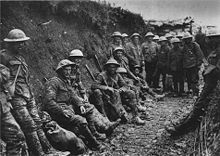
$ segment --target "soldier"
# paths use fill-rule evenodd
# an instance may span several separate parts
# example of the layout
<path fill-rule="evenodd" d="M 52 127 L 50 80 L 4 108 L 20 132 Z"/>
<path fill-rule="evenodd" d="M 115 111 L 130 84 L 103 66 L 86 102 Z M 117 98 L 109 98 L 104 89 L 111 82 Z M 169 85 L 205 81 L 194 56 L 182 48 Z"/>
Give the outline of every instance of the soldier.
<path fill-rule="evenodd" d="M 202 119 L 202 118 L 206 113 L 209 101 L 209 96 L 213 91 L 217 85 L 217 83 L 220 79 L 220 31 L 211 31 L 207 36 L 210 40 L 215 46 L 215 48 L 210 54 L 208 58 L 208 63 L 206 66 L 204 74 L 205 83 L 202 91 L 200 95 L 196 101 L 194 105 L 193 110 L 189 113 L 187 117 L 181 120 L 180 121 L 180 122 L 175 125 L 173 125 L 166 127 L 167 131 L 173 135 L 174 136 L 182 135 L 189 132 L 190 130 L 194 130 L 199 124 Z"/>
<path fill-rule="evenodd" d="M 115 71 L 118 73 L 122 76 L 123 80 L 125 81 L 127 85 L 127 89 L 134 91 L 136 95 L 137 105 L 137 107 L 139 111 L 144 111 L 142 112 L 146 111 L 146 107 L 141 105 L 140 94 L 141 92 L 140 87 L 135 86 L 133 80 L 128 78 L 127 75 L 127 70 L 125 68 L 121 67 L 120 67 Z"/>
<path fill-rule="evenodd" d="M 166 33 L 165 36 L 166 37 L 169 48 L 173 48 L 172 47 L 171 39 L 173 38 L 173 35 L 170 33 Z"/>
<path fill-rule="evenodd" d="M 153 39 L 154 42 L 157 43 L 158 43 L 159 39 L 159 36 L 157 35 L 155 35 Z"/>
<path fill-rule="evenodd" d="M 142 67 L 141 69 L 139 65 L 137 65 L 133 68 L 135 69 L 134 71 L 134 75 L 140 78 L 140 80 L 139 81 L 135 81 L 134 84 L 135 86 L 140 87 L 141 92 L 140 95 L 147 93 L 149 94 L 158 100 L 162 99 L 164 96 L 165 95 L 160 95 L 155 92 L 152 90 L 144 79 L 142 75 L 141 74 Z"/>
<path fill-rule="evenodd" d="M 157 44 L 158 43 L 153 42 L 153 40 L 154 34 L 152 32 L 148 32 L 145 36 L 146 40 L 146 42 L 145 42 L 141 45 L 141 49 L 144 56 L 145 62 L 146 79 L 146 80 L 150 87 L 151 86 L 153 85 L 153 75 L 155 71 L 157 62 L 157 55 L 159 48 Z"/>
<path fill-rule="evenodd" d="M 129 78 L 130 78 L 137 81 L 140 79 L 134 75 L 131 71 L 129 67 L 129 62 L 125 56 L 123 55 L 124 51 L 125 50 L 121 47 L 116 47 L 113 52 L 114 59 L 117 61 L 121 68 L 122 67 L 123 67 L 127 70 Z"/>
<path fill-rule="evenodd" d="M 141 36 L 137 33 L 133 33 L 130 38 L 131 38 L 131 42 L 127 43 L 125 48 L 126 50 L 125 56 L 128 58 L 129 62 L 129 66 L 132 71 L 133 71 L 134 66 L 138 64 L 139 65 L 142 67 L 144 66 L 144 58 L 141 50 L 140 41 Z"/>
<path fill-rule="evenodd" d="M 169 46 L 167 45 L 168 43 L 167 39 L 165 38 L 167 37 L 161 36 L 159 40 L 160 47 L 158 52 L 157 55 L 158 60 L 157 63 L 156 70 L 154 74 L 155 79 L 154 83 L 154 87 L 156 88 L 160 85 L 158 84 L 160 76 L 162 73 L 162 80 L 163 90 L 164 92 L 167 91 L 167 90 L 165 83 L 167 71 L 168 59 L 168 54 L 170 50 Z"/>
<path fill-rule="evenodd" d="M 86 94 L 86 90 L 82 83 L 81 78 L 81 73 L 79 67 L 80 64 L 83 58 L 83 53 L 79 49 L 75 49 L 71 51 L 69 55 L 68 59 L 76 64 L 77 65 L 73 68 L 72 69 L 71 75 L 71 79 L 73 87 L 77 89 L 79 93 L 79 95 L 85 100 L 83 101 L 88 101 L 88 98 Z"/>
<path fill-rule="evenodd" d="M 183 66 L 185 73 L 186 78 L 188 85 L 188 91 L 190 91 L 192 90 L 194 96 L 197 96 L 199 91 L 198 86 L 198 81 L 199 79 L 198 72 L 200 68 L 201 63 L 204 62 L 206 65 L 207 63 L 207 62 L 204 57 L 199 45 L 195 42 L 193 42 L 193 36 L 188 32 L 187 31 L 184 35 L 183 39 L 184 43 L 183 52 Z"/>
<path fill-rule="evenodd" d="M 81 81 L 81 73 L 79 69 L 79 66 L 83 58 L 83 54 L 82 51 L 78 50 L 79 49 L 75 49 L 71 51 L 69 55 L 69 60 L 75 63 L 76 63 L 76 65 L 73 69 L 71 73 L 71 82 L 73 87 L 78 94 L 80 98 L 81 97 L 82 97 L 85 103 L 86 107 L 90 109 L 91 106 L 93 106 L 88 103 L 88 98 L 86 94 L 86 90 L 83 85 Z M 90 125 L 94 122 L 90 121 L 89 124 L 90 128 L 93 133 L 93 135 L 97 137 L 98 138 L 106 138 L 101 134 L 99 134 L 96 130 L 92 130 L 94 126 L 92 126 Z M 103 122 L 105 122 L 109 125 L 112 125 L 110 126 L 112 130 L 114 129 L 113 127 L 117 128 L 116 127 L 119 123 L 119 121 L 118 120 L 115 124 L 114 122 L 112 123 L 107 119 L 109 118 L 103 118 L 103 119 L 107 120 Z M 94 120 L 90 118 L 96 118 L 98 117 L 92 116 L 89 118 L 89 120 Z M 100 116 L 100 115 L 101 114 L 97 115 Z M 86 118 L 88 119 L 88 117 Z M 104 115 L 105 117 L 105 114 Z"/>
<path fill-rule="evenodd" d="M 8 81 L 10 77 L 10 72 L 8 68 L 1 64 L 0 65 L 0 107 L 1 127 L 1 137 L 6 144 L 6 155 L 9 156 L 24 156 L 28 155 L 25 139 L 25 137 L 18 124 L 15 120 L 11 113 L 11 109 L 12 107 L 9 101 L 10 101 L 10 97 L 11 98 L 6 89 L 8 87 L 7 84 Z"/>
<path fill-rule="evenodd" d="M 110 59 L 108 58 L 113 57 L 113 50 L 117 47 L 122 47 L 122 36 L 120 32 L 114 32 L 111 37 L 112 37 L 112 43 L 111 43 L 109 48 L 108 51 L 107 58 Z"/>
<path fill-rule="evenodd" d="M 89 128 L 88 129 L 88 124 L 85 118 L 79 115 L 76 115 L 73 108 L 73 103 L 78 105 L 78 108 L 84 113 L 86 111 L 81 100 L 76 94 L 74 90 L 71 85 L 70 76 L 72 68 L 73 67 L 70 67 L 75 65 L 76 64 L 68 60 L 63 60 L 61 61 L 60 61 L 56 69 L 56 71 L 58 75 L 58 77 L 54 77 L 52 78 L 46 83 L 45 92 L 44 102 L 46 111 L 49 113 L 53 120 L 54 120 L 60 125 L 66 129 L 72 131 L 77 134 L 84 136 L 84 138 L 82 138 L 88 147 L 92 149 L 93 150 L 99 150 L 103 149 L 103 147 L 96 139 L 92 134 Z M 79 128 L 79 132 L 75 129 Z"/>
<path fill-rule="evenodd" d="M 31 92 L 29 77 L 30 77 L 29 72 L 28 66 L 23 58 L 20 54 L 24 49 L 25 41 L 29 40 L 30 38 L 26 36 L 22 30 L 18 29 L 12 29 L 8 34 L 7 38 L 3 39 L 7 44 L 7 50 L 2 53 L 0 58 L 2 63 L 10 69 L 10 75 L 11 73 L 10 81 L 12 88 L 11 92 L 13 96 L 11 102 L 13 109 L 13 115 L 23 131 L 25 135 L 28 146 L 31 151 L 34 155 L 44 155 L 44 152 L 50 152 L 51 146 L 46 137 L 42 129 L 42 123 L 38 113 L 38 111 L 32 91 Z"/>
<path fill-rule="evenodd" d="M 129 43 L 129 36 L 125 33 L 123 33 L 122 36 L 122 44 L 124 48 L 126 44 Z"/>
<path fill-rule="evenodd" d="M 96 97 L 100 97 L 96 100 L 98 100 L 102 102 L 102 98 L 103 94 L 108 94 L 112 99 L 115 94 L 115 92 L 119 93 L 120 95 L 119 99 L 116 101 L 122 101 L 122 105 L 123 104 L 131 108 L 132 113 L 133 117 L 133 121 L 137 124 L 138 124 L 142 125 L 146 123 L 138 117 L 137 104 L 137 102 L 135 98 L 135 94 L 134 91 L 130 90 L 129 90 L 126 88 L 127 86 L 125 82 L 121 76 L 117 73 L 116 72 L 117 68 L 120 66 L 118 62 L 114 59 L 113 58 L 109 59 L 105 65 L 105 67 L 106 71 L 104 71 L 98 75 L 97 79 L 97 83 L 92 86 L 92 89 L 99 95 Z M 115 108 L 120 118 L 121 117 L 123 116 L 123 113 L 125 113 L 123 107 L 121 110 L 121 105 L 120 103 L 118 108 Z M 101 104 L 104 105 L 104 104 L 105 103 Z M 122 112 L 121 114 L 119 113 Z"/>
<path fill-rule="evenodd" d="M 168 70 L 173 76 L 174 92 L 175 92 L 174 96 L 182 96 L 182 95 L 184 91 L 184 81 L 183 76 L 184 78 L 182 63 L 182 56 L 183 58 L 182 49 L 180 47 L 180 43 L 181 43 L 179 39 L 177 38 L 172 38 L 171 41 L 172 45 L 173 43 L 173 48 L 171 49 L 169 54 L 168 55 Z"/>

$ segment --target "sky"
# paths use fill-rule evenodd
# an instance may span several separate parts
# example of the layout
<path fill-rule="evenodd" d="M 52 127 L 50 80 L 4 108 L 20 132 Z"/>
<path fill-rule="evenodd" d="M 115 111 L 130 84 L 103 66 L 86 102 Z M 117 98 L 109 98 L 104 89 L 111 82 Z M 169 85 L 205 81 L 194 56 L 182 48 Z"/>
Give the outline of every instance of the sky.
<path fill-rule="evenodd" d="M 125 9 L 127 9 L 135 13 L 141 14 L 144 19 L 149 20 L 149 19 L 164 20 L 170 19 L 171 20 L 183 18 L 189 16 L 193 17 L 196 23 L 203 25 L 212 25 L 219 26 L 220 28 L 220 0 L 104 0 L 106 1 L 111 3 L 111 4 L 115 3 L 115 6 L 120 6 Z"/>

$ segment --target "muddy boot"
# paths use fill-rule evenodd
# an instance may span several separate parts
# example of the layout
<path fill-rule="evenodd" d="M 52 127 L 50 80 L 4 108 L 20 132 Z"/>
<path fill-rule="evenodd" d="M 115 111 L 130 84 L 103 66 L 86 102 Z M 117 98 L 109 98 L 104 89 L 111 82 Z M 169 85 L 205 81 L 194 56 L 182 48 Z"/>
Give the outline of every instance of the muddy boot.
<path fill-rule="evenodd" d="M 26 135 L 26 140 L 29 147 L 29 151 L 30 149 L 32 153 L 31 155 L 36 156 L 43 156 L 45 155 L 42 148 L 41 144 L 36 131 L 29 133 Z"/>
<path fill-rule="evenodd" d="M 141 118 L 137 116 L 133 118 L 133 123 L 134 123 L 138 125 L 145 125 L 145 121 L 141 119 L 139 119 Z"/>
<path fill-rule="evenodd" d="M 105 132 L 107 137 L 109 137 L 113 132 L 116 127 L 118 127 L 121 121 L 121 119 L 117 119 L 117 121 L 113 122 L 111 122 L 109 126 L 106 130 Z"/>
<path fill-rule="evenodd" d="M 87 125 L 82 125 L 80 128 L 81 133 L 85 138 L 87 142 L 88 140 L 88 144 L 87 145 L 91 150 L 96 151 L 103 151 L 105 147 L 99 143 L 96 139 L 92 134 L 90 130 Z"/>
<path fill-rule="evenodd" d="M 106 135 L 104 134 L 99 133 L 96 129 L 95 125 L 91 123 L 89 123 L 89 128 L 92 134 L 97 140 L 102 140 L 103 142 L 106 138 Z"/>
<path fill-rule="evenodd" d="M 49 142 L 45 135 L 45 134 L 42 129 L 38 129 L 37 132 L 40 142 L 42 146 L 43 150 L 46 154 L 48 154 L 52 152 L 52 147 Z"/>

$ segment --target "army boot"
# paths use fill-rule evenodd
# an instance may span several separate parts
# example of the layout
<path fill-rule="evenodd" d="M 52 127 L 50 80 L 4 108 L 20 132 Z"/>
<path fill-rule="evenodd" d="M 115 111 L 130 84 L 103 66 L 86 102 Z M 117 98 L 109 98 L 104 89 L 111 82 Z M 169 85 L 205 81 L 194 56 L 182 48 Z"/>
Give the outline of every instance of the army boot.
<path fill-rule="evenodd" d="M 116 127 L 118 127 L 121 121 L 121 119 L 118 119 L 114 122 L 110 122 L 109 126 L 105 131 L 107 137 L 111 135 Z"/>
<path fill-rule="evenodd" d="M 93 123 L 89 123 L 89 128 L 94 137 L 96 137 L 97 140 L 103 140 L 103 142 L 106 138 L 106 135 L 104 134 L 99 133 L 96 129 L 95 125 Z"/>
<path fill-rule="evenodd" d="M 87 145 L 91 150 L 98 151 L 102 151 L 104 150 L 104 146 L 100 144 L 92 134 L 90 130 L 87 125 L 82 125 L 80 128 L 81 133 L 85 138 L 86 139 L 85 142 L 88 141 Z"/>
<path fill-rule="evenodd" d="M 53 151 L 51 151 L 52 149 L 52 147 L 49 142 L 45 135 L 45 134 L 42 129 L 38 129 L 37 132 L 38 136 L 42 146 L 44 152 L 48 154 Z"/>
<path fill-rule="evenodd" d="M 45 155 L 42 148 L 41 144 L 36 131 L 32 132 L 31 132 L 27 134 L 26 135 L 26 140 L 29 147 L 29 151 L 30 149 L 32 153 L 32 155 L 37 156 L 43 156 Z"/>

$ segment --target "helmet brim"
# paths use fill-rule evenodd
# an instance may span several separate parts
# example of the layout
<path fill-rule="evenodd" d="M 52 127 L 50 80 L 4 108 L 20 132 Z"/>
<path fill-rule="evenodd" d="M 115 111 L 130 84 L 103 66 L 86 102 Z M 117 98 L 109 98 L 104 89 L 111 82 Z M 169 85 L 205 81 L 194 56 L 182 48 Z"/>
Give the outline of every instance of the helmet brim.
<path fill-rule="evenodd" d="M 7 42 L 17 42 L 26 41 L 30 39 L 30 37 L 26 37 L 18 39 L 13 39 L 5 38 L 4 41 Z"/>

